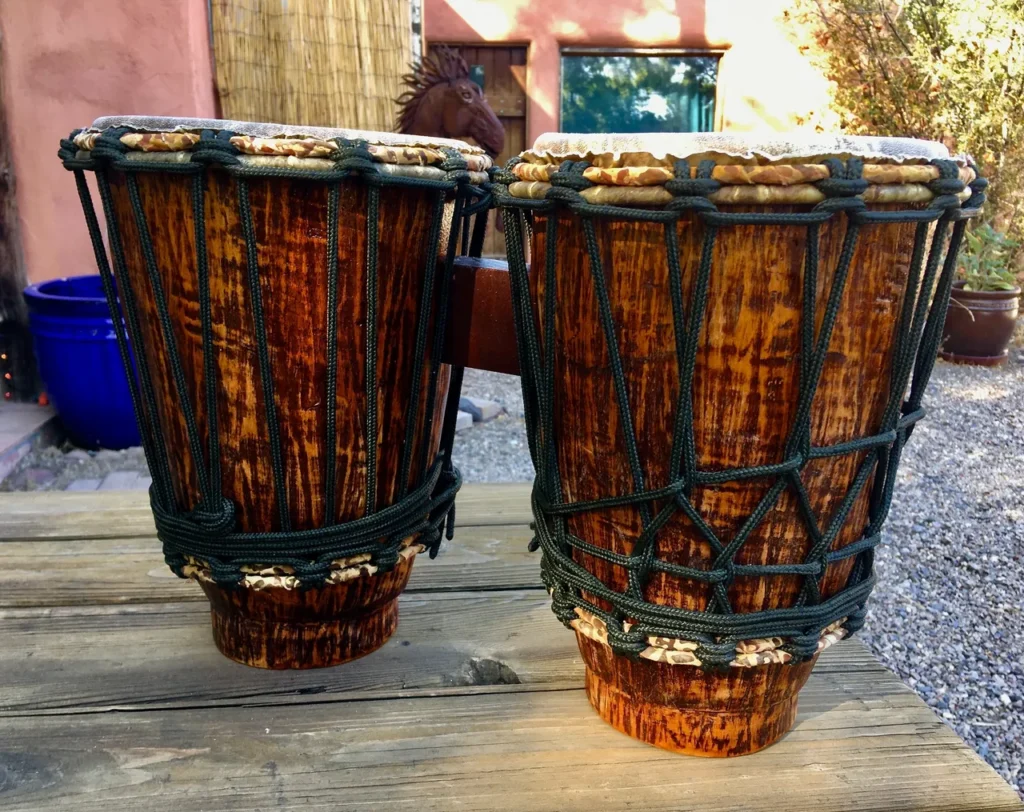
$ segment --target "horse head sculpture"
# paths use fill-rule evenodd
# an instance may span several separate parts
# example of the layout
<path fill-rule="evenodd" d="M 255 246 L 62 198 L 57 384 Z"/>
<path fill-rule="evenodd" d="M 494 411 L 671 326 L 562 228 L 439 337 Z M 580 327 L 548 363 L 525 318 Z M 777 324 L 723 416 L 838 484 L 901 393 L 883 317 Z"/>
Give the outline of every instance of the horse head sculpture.
<path fill-rule="evenodd" d="M 480 87 L 469 78 L 469 67 L 462 56 L 442 45 L 432 54 L 424 58 L 418 66 L 411 65 L 411 72 L 403 76 L 403 84 L 409 88 L 395 101 L 401 108 L 396 128 L 401 133 L 462 139 L 471 138 L 495 159 L 504 146 L 504 127 L 488 104 Z"/>

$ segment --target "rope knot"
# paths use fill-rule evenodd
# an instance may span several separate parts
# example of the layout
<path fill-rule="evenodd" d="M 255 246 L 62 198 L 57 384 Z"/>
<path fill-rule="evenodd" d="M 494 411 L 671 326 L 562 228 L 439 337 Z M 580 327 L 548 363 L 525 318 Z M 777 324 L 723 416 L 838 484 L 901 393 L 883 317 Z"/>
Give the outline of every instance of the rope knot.
<path fill-rule="evenodd" d="M 705 641 L 699 641 L 695 653 L 700 660 L 703 668 L 709 671 L 723 671 L 729 668 L 732 661 L 736 655 L 736 641 L 729 640 L 718 642 Z"/>
<path fill-rule="evenodd" d="M 96 140 L 91 153 L 94 158 L 104 158 L 116 162 L 121 161 L 128 148 L 119 139 L 130 131 L 127 127 L 113 128 L 100 133 Z"/>
<path fill-rule="evenodd" d="M 379 573 L 385 573 L 393 571 L 398 563 L 400 557 L 398 548 L 391 544 L 373 555 L 372 562 L 377 566 Z"/>
<path fill-rule="evenodd" d="M 676 197 L 693 198 L 707 197 L 721 188 L 721 183 L 710 177 L 710 171 L 703 175 L 699 171 L 705 169 L 702 164 L 696 177 L 691 177 L 691 170 L 689 162 L 685 160 L 675 161 L 673 168 L 674 178 L 665 182 L 664 188 Z"/>
<path fill-rule="evenodd" d="M 582 191 L 594 185 L 591 181 L 584 177 L 583 173 L 590 166 L 589 162 L 565 160 L 560 166 L 558 170 L 551 175 L 550 182 L 552 187 L 570 189 L 577 192 Z"/>
<path fill-rule="evenodd" d="M 607 636 L 609 645 L 615 652 L 631 656 L 637 656 L 647 648 L 649 644 L 646 635 L 635 626 L 631 626 L 630 630 L 623 630 L 619 624 L 612 623 L 607 625 Z"/>
<path fill-rule="evenodd" d="M 194 524 L 198 533 L 205 536 L 216 538 L 232 531 L 235 525 L 235 506 L 230 500 L 222 496 L 216 499 L 212 507 L 200 506 L 185 514 L 184 519 Z"/>
<path fill-rule="evenodd" d="M 504 167 L 491 167 L 488 171 L 491 177 L 492 182 L 507 186 L 520 180 L 512 171 L 515 166 L 523 162 L 519 156 L 515 156 L 507 161 Z"/>
<path fill-rule="evenodd" d="M 449 147 L 441 147 L 440 149 L 447 158 L 442 164 L 437 166 L 444 171 L 449 172 L 468 171 L 468 164 L 463 155 L 456 149 Z"/>
<path fill-rule="evenodd" d="M 335 159 L 335 163 L 338 169 L 359 172 L 369 174 L 378 174 L 379 170 L 368 147 L 368 143 L 364 140 L 349 141 L 342 139 L 337 139 L 338 151 Z"/>
<path fill-rule="evenodd" d="M 233 134 L 227 131 L 217 132 L 208 129 L 201 132 L 200 139 L 193 147 L 191 151 L 191 161 L 206 165 L 218 164 L 227 166 L 240 164 L 238 148 L 229 141 Z"/>
<path fill-rule="evenodd" d="M 237 564 L 228 562 L 224 562 L 216 559 L 210 559 L 207 563 L 211 577 L 218 586 L 229 589 L 233 589 L 239 587 L 243 580 L 244 576 Z"/>
<path fill-rule="evenodd" d="M 831 177 L 814 182 L 815 187 L 830 199 L 853 198 L 863 194 L 868 188 L 868 182 L 861 178 L 855 179 Z"/>

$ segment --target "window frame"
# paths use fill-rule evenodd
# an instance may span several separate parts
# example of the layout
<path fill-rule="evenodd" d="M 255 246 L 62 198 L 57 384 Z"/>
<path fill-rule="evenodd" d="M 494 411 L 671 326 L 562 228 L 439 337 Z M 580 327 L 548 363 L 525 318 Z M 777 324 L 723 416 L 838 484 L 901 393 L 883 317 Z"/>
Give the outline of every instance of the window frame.
<path fill-rule="evenodd" d="M 659 57 L 690 57 L 701 56 L 714 58 L 720 63 L 728 49 L 674 47 L 587 46 L 577 46 L 568 45 L 559 47 L 558 99 L 557 116 L 559 131 L 564 131 L 562 117 L 563 105 L 562 107 L 564 85 L 563 60 L 565 56 L 576 57 L 596 56 L 609 57 L 621 56 L 630 57 L 640 56 Z M 721 130 L 720 105 L 721 101 L 719 75 L 716 69 L 715 98 L 715 110 L 713 131 Z"/>

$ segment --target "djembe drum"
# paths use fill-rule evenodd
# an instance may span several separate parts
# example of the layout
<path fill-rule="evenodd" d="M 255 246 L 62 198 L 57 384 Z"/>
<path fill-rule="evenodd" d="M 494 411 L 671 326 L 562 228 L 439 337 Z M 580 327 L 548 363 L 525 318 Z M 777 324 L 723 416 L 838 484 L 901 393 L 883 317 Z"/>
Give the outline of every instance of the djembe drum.
<path fill-rule="evenodd" d="M 902 448 L 922 412 L 921 400 L 935 357 L 965 220 L 983 201 L 984 180 L 939 144 L 903 139 L 828 137 L 782 142 L 728 135 L 546 136 L 498 175 L 495 195 L 504 211 L 529 439 L 536 472 L 533 502 L 543 575 L 557 616 L 575 630 L 586 667 L 586 692 L 600 716 L 620 730 L 657 746 L 699 756 L 750 754 L 776 741 L 794 723 L 797 696 L 822 649 L 861 627 L 873 578 L 872 555 L 887 513 Z"/>
<path fill-rule="evenodd" d="M 446 521 L 449 537 L 458 473 L 450 461 L 455 412 L 444 413 L 450 370 L 440 362 L 451 272 L 462 214 L 491 161 L 483 152 L 462 142 L 340 130 L 223 121 L 129 118 L 104 118 L 62 143 L 60 157 L 75 174 L 109 304 L 126 328 L 117 331 L 121 354 L 134 387 L 136 413 L 153 477 L 151 500 L 156 526 L 172 571 L 199 581 L 211 602 L 214 638 L 222 653 L 246 664 L 270 668 L 317 667 L 345 662 L 380 647 L 397 627 L 397 602 L 418 551 L 436 553 Z M 108 232 L 109 260 L 84 172 L 94 172 Z"/>

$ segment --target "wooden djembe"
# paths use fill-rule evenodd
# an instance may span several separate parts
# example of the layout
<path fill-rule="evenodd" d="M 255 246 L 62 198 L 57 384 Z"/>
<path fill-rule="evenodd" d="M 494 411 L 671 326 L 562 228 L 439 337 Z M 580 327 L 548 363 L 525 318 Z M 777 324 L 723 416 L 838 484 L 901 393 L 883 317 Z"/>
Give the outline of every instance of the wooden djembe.
<path fill-rule="evenodd" d="M 504 210 L 528 428 L 535 467 L 534 509 L 544 577 L 558 618 L 575 630 L 586 667 L 586 692 L 600 716 L 620 730 L 659 747 L 697 755 L 726 756 L 755 752 L 782 737 L 795 720 L 797 696 L 822 649 L 860 627 L 872 584 L 872 557 L 889 504 L 900 452 L 917 419 L 937 349 L 965 220 L 982 203 L 984 182 L 939 144 L 911 140 L 842 137 L 768 141 L 719 134 L 629 136 L 545 136 L 499 175 L 495 196 Z"/>
<path fill-rule="evenodd" d="M 386 134 L 238 122 L 131 118 L 102 119 L 62 143 L 61 158 L 76 177 L 110 308 L 123 311 L 126 330 L 117 330 L 122 356 L 134 386 L 136 412 L 153 476 L 152 507 L 168 563 L 177 574 L 198 580 L 211 601 L 215 643 L 224 654 L 246 664 L 269 668 L 304 668 L 341 663 L 379 648 L 397 627 L 397 602 L 418 551 L 436 550 L 460 480 L 449 459 L 455 413 L 445 409 L 450 371 L 440 360 L 452 264 L 470 184 L 485 181 L 490 160 L 481 150 L 456 141 L 419 139 Z M 109 259 L 85 178 L 94 172 L 108 231 Z"/>

